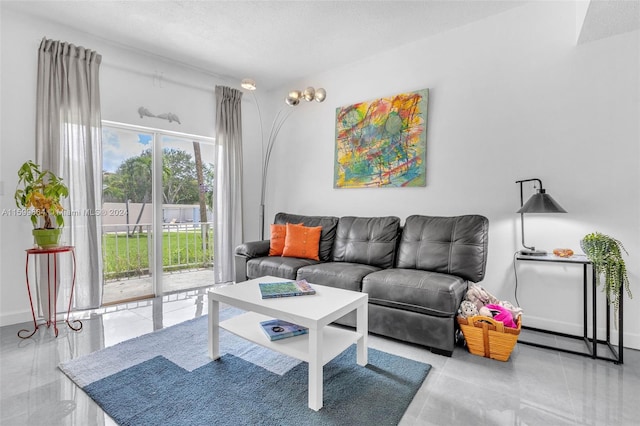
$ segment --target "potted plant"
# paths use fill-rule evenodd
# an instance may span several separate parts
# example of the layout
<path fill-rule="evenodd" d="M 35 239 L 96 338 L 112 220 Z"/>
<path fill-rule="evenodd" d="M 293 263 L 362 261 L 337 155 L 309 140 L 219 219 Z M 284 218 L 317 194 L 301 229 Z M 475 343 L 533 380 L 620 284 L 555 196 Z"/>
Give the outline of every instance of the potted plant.
<path fill-rule="evenodd" d="M 622 256 L 623 250 L 628 256 L 628 253 L 620 241 L 607 235 L 597 232 L 586 235 L 581 241 L 581 246 L 587 257 L 592 263 L 596 277 L 596 285 L 600 285 L 601 277 L 604 277 L 604 286 L 603 290 L 606 294 L 608 302 L 612 304 L 617 312 L 620 301 L 623 296 L 621 293 L 623 286 L 631 299 L 632 297 L 625 262 Z"/>
<path fill-rule="evenodd" d="M 60 202 L 68 196 L 68 189 L 60 177 L 48 170 L 41 170 L 40 166 L 32 161 L 26 161 L 18 171 L 18 186 L 14 196 L 17 207 L 31 211 L 30 218 L 34 228 L 32 232 L 39 247 L 46 248 L 54 247 L 58 245 L 61 232 L 64 223 L 63 208 Z M 42 219 L 41 227 L 38 227 L 38 218 Z M 55 219 L 55 228 L 52 219 Z"/>

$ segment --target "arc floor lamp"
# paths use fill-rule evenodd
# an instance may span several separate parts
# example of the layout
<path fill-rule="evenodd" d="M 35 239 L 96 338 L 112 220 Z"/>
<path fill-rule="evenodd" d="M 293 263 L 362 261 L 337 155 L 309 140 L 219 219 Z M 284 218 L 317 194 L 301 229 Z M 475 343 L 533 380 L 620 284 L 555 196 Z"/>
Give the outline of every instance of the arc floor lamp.
<path fill-rule="evenodd" d="M 546 251 L 542 250 L 538 250 L 533 246 L 530 247 L 525 244 L 524 223 L 524 213 L 567 213 L 565 209 L 560 206 L 545 190 L 540 179 L 536 178 L 531 179 L 519 180 L 515 183 L 520 184 L 520 196 L 521 208 L 516 212 L 521 214 L 521 226 L 522 244 L 523 248 L 520 252 L 521 255 L 529 255 L 538 256 L 545 255 Z M 523 191 L 523 183 L 535 181 L 539 184 L 539 187 L 534 195 L 533 194 L 525 204 L 524 202 Z"/>
<path fill-rule="evenodd" d="M 285 105 L 279 110 L 274 119 L 268 137 L 266 145 L 265 141 L 260 107 L 254 92 L 257 88 L 255 80 L 248 78 L 241 80 L 241 87 L 251 92 L 255 102 L 258 113 L 260 124 L 260 128 L 262 157 L 261 170 L 261 195 L 259 211 L 259 230 L 261 239 L 265 240 L 265 222 L 264 218 L 266 185 L 268 169 L 272 151 L 274 145 L 278 134 L 284 123 L 294 110 L 291 108 L 300 104 L 302 100 L 308 102 L 315 101 L 321 103 L 326 99 L 326 91 L 322 88 L 315 89 L 312 87 L 307 87 L 304 91 L 296 90 L 290 91 L 285 98 Z"/>

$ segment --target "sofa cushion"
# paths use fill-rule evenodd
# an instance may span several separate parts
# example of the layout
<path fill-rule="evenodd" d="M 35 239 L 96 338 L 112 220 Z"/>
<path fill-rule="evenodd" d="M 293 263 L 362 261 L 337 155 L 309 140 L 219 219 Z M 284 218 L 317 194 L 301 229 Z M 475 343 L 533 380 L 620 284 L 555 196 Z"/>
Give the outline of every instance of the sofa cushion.
<path fill-rule="evenodd" d="M 286 230 L 285 243 L 282 254 L 283 256 L 305 258 L 316 260 L 319 260 L 319 244 L 322 228 L 321 226 L 313 227 L 308 227 L 301 225 L 297 225 L 288 223 L 286 226 Z"/>
<path fill-rule="evenodd" d="M 467 289 L 467 281 L 457 276 L 433 272 L 410 269 L 386 269 L 364 276 L 362 290 L 369 294 L 369 303 L 440 317 L 451 317 L 455 315 Z"/>
<path fill-rule="evenodd" d="M 373 265 L 382 268 L 393 267 L 396 247 L 400 224 L 400 219 L 392 216 L 371 218 L 346 216 L 340 218 L 338 223 L 332 257 L 334 262 L 347 262 Z"/>
<path fill-rule="evenodd" d="M 488 238 L 488 218 L 478 215 L 469 215 L 454 217 L 435 217 L 414 215 L 407 218 L 403 228 L 397 255 L 397 267 L 404 269 L 416 269 L 456 275 L 474 282 L 479 282 L 484 278 L 487 254 Z"/>
<path fill-rule="evenodd" d="M 311 227 L 322 226 L 322 230 L 319 245 L 319 257 L 321 261 L 326 261 L 330 260 L 331 255 L 338 222 L 338 218 L 331 216 L 308 216 L 284 213 L 281 212 L 276 214 L 274 223 L 279 224 L 285 224 L 289 223 L 300 224 Z"/>
<path fill-rule="evenodd" d="M 281 256 L 284 250 L 286 239 L 287 229 L 287 225 L 279 224 L 270 224 L 270 243 L 269 256 Z"/>
<path fill-rule="evenodd" d="M 381 268 L 369 265 L 345 262 L 327 262 L 301 267 L 298 271 L 296 279 L 305 279 L 311 283 L 355 291 L 361 291 L 362 280 L 364 276 L 379 270 Z"/>
<path fill-rule="evenodd" d="M 294 280 L 296 279 L 296 275 L 299 268 L 305 266 L 317 263 L 315 260 L 290 257 L 272 256 L 261 257 L 248 260 L 246 264 L 247 275 L 247 279 L 252 279 L 268 275 Z"/>

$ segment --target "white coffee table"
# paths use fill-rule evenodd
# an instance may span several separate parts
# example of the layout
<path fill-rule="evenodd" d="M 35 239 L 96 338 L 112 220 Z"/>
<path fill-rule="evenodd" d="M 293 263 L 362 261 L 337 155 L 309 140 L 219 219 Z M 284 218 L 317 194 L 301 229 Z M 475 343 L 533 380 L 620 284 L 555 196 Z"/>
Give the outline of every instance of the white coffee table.
<path fill-rule="evenodd" d="M 262 299 L 258 283 L 267 282 L 288 281 L 281 278 L 268 276 L 228 286 L 213 288 L 208 293 L 209 335 L 209 356 L 214 360 L 220 358 L 219 335 L 219 326 L 252 342 L 309 363 L 308 406 L 317 412 L 323 405 L 323 366 L 353 344 L 357 343 L 357 364 L 363 366 L 367 364 L 368 307 L 368 294 L 312 284 L 317 293 L 313 295 L 267 299 Z M 290 322 L 309 328 L 308 334 L 272 341 L 264 334 L 259 322 L 275 318 Z M 357 310 L 357 326 L 355 331 L 331 326 L 329 324 L 353 310 Z M 219 322 L 219 308 L 220 302 L 235 306 L 248 312 L 225 321 Z"/>

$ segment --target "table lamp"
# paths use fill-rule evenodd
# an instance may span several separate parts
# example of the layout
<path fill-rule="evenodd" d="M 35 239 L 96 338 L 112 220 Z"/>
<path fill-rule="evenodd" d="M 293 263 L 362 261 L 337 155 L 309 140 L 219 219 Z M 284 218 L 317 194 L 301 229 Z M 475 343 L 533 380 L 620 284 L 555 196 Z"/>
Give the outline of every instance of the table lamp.
<path fill-rule="evenodd" d="M 519 252 L 522 255 L 526 255 L 539 256 L 546 255 L 546 251 L 542 250 L 536 250 L 536 248 L 532 246 L 530 247 L 525 244 L 524 223 L 524 213 L 567 213 L 544 189 L 541 180 L 537 178 L 520 180 L 515 182 L 520 184 L 520 190 L 521 208 L 516 212 L 521 214 L 521 222 L 522 246 L 525 248 Z M 534 195 L 524 204 L 523 191 L 523 182 L 537 181 L 539 183 L 539 187 Z"/>

